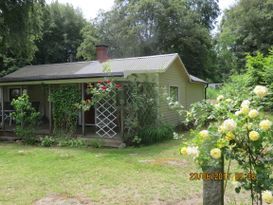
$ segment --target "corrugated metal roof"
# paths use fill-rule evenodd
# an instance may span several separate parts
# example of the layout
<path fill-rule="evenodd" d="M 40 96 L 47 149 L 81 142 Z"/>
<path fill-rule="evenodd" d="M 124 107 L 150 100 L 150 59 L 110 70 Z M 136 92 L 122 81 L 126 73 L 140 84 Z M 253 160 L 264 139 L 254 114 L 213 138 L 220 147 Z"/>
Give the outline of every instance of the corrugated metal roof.
<path fill-rule="evenodd" d="M 89 77 L 101 77 L 106 75 L 103 70 L 103 64 L 98 61 L 85 61 L 83 62 L 79 62 L 65 63 L 55 64 L 33 65 L 29 65 L 19 69 L 16 71 L 1 78 L 0 81 L 32 80 L 55 79 L 61 79 Z M 116 59 L 111 59 L 107 61 L 111 69 L 111 74 L 115 76 L 127 76 L 134 73 L 160 72 L 164 72 L 173 61 L 179 56 L 175 53 L 171 54 L 139 57 Z M 192 81 L 197 82 L 201 82 L 203 83 L 206 82 L 193 76 L 189 76 Z"/>

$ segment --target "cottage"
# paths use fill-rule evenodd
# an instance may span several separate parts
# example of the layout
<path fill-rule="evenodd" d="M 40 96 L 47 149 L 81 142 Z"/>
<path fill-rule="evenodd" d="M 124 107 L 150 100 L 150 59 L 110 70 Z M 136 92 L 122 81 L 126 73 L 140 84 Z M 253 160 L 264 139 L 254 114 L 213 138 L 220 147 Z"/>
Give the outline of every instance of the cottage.
<path fill-rule="evenodd" d="M 86 91 L 85 93 L 86 84 L 102 80 L 109 76 L 124 85 L 133 78 L 137 81 L 141 82 L 145 79 L 152 83 L 159 88 L 164 87 L 169 94 L 187 109 L 191 103 L 205 99 L 205 89 L 208 83 L 198 78 L 193 76 L 188 73 L 178 54 L 174 53 L 170 54 L 117 59 L 109 59 L 107 55 L 107 46 L 101 45 L 96 47 L 97 53 L 97 61 L 92 61 L 76 62 L 55 64 L 35 65 L 28 65 L 12 73 L 5 76 L 0 79 L 1 95 L 1 127 L 2 131 L 13 130 L 14 126 L 12 121 L 9 117 L 9 113 L 13 111 L 10 102 L 24 91 L 25 89 L 29 95 L 33 105 L 47 120 L 41 126 L 40 131 L 47 133 L 52 131 L 52 108 L 54 105 L 48 101 L 48 97 L 52 89 L 65 84 L 75 84 L 81 91 L 82 95 L 82 99 L 86 99 Z M 88 111 L 83 111 L 79 113 L 78 123 L 79 133 L 86 136 L 90 130 L 97 135 L 108 138 L 113 138 L 122 134 L 123 124 L 123 111 L 111 104 L 99 104 Z M 168 107 L 167 103 L 158 99 L 159 105 L 158 113 L 163 120 L 175 126 L 179 123 L 179 116 Z M 103 66 L 106 62 L 112 71 L 106 72 L 103 71 Z M 131 93 L 126 93 L 125 101 L 129 99 Z"/>

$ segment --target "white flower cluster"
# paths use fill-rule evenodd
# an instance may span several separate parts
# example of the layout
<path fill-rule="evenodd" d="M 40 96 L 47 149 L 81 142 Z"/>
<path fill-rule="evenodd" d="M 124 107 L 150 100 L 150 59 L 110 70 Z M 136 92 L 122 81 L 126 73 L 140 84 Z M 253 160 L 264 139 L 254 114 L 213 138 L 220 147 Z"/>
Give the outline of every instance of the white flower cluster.
<path fill-rule="evenodd" d="M 240 110 L 236 111 L 235 114 L 237 116 L 242 115 L 240 114 L 248 115 L 250 119 L 251 117 L 252 119 L 257 117 L 259 114 L 259 112 L 255 109 L 250 109 L 250 107 L 249 107 L 251 103 L 250 102 L 249 100 L 245 100 L 241 103 L 241 107 Z"/>
<path fill-rule="evenodd" d="M 219 129 L 219 132 L 223 133 L 224 131 L 224 133 L 233 131 L 235 129 L 237 125 L 237 123 L 232 119 L 226 119 L 222 124 Z"/>
<path fill-rule="evenodd" d="M 259 85 L 258 85 L 254 88 L 253 92 L 260 98 L 261 98 L 265 97 L 268 93 L 268 91 L 267 87 Z"/>
<path fill-rule="evenodd" d="M 195 157 L 197 157 L 199 154 L 199 150 L 197 146 L 187 146 L 189 147 L 185 147 L 181 148 L 180 153 L 183 155 L 191 155 Z"/>
<path fill-rule="evenodd" d="M 272 204 L 273 203 L 273 199 L 272 192 L 267 190 L 268 191 L 263 191 L 262 193 L 262 197 L 263 201 L 267 203 L 268 204 Z"/>

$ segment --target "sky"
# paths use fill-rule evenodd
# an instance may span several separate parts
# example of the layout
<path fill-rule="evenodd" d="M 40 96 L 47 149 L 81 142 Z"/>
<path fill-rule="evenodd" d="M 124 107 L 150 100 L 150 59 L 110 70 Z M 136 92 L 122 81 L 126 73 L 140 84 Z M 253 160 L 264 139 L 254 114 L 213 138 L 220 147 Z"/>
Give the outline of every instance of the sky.
<path fill-rule="evenodd" d="M 100 9 L 103 10 L 107 11 L 110 10 L 114 3 L 114 0 L 58 0 L 58 2 L 63 3 L 67 3 L 71 4 L 76 8 L 77 8 L 81 9 L 85 18 L 88 19 L 95 18 Z M 219 5 L 221 10 L 223 10 L 230 7 L 236 0 L 219 0 Z M 47 3 L 49 3 L 56 0 L 46 0 Z M 221 18 L 221 15 L 220 18 L 219 17 L 218 22 Z"/>

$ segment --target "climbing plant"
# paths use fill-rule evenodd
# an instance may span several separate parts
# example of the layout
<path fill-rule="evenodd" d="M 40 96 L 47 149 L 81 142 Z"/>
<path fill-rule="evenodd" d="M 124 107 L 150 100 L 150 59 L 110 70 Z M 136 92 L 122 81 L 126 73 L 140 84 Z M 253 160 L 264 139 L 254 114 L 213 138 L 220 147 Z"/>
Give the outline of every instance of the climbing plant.
<path fill-rule="evenodd" d="M 53 106 L 53 119 L 54 131 L 53 129 L 54 134 L 62 134 L 71 135 L 71 136 L 75 133 L 76 129 L 77 122 L 79 110 L 76 104 L 81 102 L 80 88 L 76 85 L 62 85 L 52 90 L 51 94 L 49 96 L 49 101 L 52 102 Z"/>
<path fill-rule="evenodd" d="M 127 144 L 140 144 L 144 141 L 138 136 L 140 131 L 145 128 L 152 127 L 156 128 L 159 122 L 158 119 L 158 105 L 157 98 L 158 94 L 155 83 L 145 82 L 138 82 L 134 80 L 130 81 L 125 83 L 124 86 L 124 106 L 123 104 L 124 112 L 124 138 Z"/>

